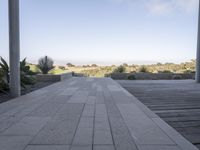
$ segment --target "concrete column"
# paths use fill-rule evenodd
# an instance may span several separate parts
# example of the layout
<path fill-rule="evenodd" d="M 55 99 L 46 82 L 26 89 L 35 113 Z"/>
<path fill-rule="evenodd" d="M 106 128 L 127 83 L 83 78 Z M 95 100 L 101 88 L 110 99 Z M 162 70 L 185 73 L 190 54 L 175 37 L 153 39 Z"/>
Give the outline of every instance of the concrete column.
<path fill-rule="evenodd" d="M 198 34 L 197 45 L 197 49 L 196 64 L 196 82 L 199 83 L 200 83 L 200 1 L 199 4 L 199 14 L 198 18 L 199 16 L 198 21 Z"/>
<path fill-rule="evenodd" d="M 10 67 L 10 87 L 11 97 L 16 97 L 20 96 L 21 92 L 20 77 L 20 43 L 19 18 L 19 0 L 10 0 L 8 1 L 9 13 L 9 49 Z"/>

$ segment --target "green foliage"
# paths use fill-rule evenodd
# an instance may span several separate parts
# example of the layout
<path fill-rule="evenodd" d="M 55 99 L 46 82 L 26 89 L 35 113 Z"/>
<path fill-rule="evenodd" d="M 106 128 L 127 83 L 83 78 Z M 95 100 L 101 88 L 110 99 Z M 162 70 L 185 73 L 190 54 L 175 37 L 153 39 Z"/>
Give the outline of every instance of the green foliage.
<path fill-rule="evenodd" d="M 9 67 L 6 61 L 1 57 L 0 58 L 1 58 L 0 67 L 0 91 L 3 92 L 4 92 L 9 89 Z"/>
<path fill-rule="evenodd" d="M 91 67 L 98 67 L 98 65 L 94 64 L 92 64 Z"/>
<path fill-rule="evenodd" d="M 33 64 L 28 64 L 28 66 L 29 66 L 31 71 L 35 74 L 41 73 L 41 72 L 37 65 Z"/>
<path fill-rule="evenodd" d="M 70 63 L 65 64 L 69 67 L 74 67 L 76 66 L 71 63 Z"/>
<path fill-rule="evenodd" d="M 139 72 L 146 73 L 148 72 L 148 68 L 146 66 L 142 65 L 139 69 Z"/>
<path fill-rule="evenodd" d="M 62 66 L 57 67 L 62 70 L 65 70 L 65 68 L 66 67 Z"/>
<path fill-rule="evenodd" d="M 26 88 L 26 85 L 31 85 L 35 83 L 35 79 L 31 76 L 29 76 L 35 74 L 31 71 L 29 66 L 27 66 L 26 62 L 26 58 L 24 59 L 20 62 L 20 72 L 21 86 L 24 88 Z M 9 89 L 9 67 L 6 61 L 1 57 L 0 68 L 0 91 L 4 91 Z"/>
<path fill-rule="evenodd" d="M 28 64 L 27 65 L 26 58 L 24 58 L 20 63 L 20 68 L 21 72 L 23 72 L 27 75 L 36 75 L 37 73 L 38 72 L 33 72 Z"/>
<path fill-rule="evenodd" d="M 61 74 L 69 72 L 69 71 L 61 69 L 55 69 L 55 68 L 51 70 L 50 69 L 49 74 Z"/>
<path fill-rule="evenodd" d="M 6 82 L 9 82 L 9 67 L 6 61 L 1 57 L 0 56 L 1 60 L 0 65 L 1 71 L 3 75 L 6 80 Z"/>
<path fill-rule="evenodd" d="M 30 66 L 28 66 L 26 62 L 26 58 L 24 58 L 20 63 L 20 72 L 21 86 L 24 88 L 26 88 L 26 85 L 31 85 L 35 84 L 36 81 L 35 78 L 30 75 L 34 75 L 37 73 L 34 73 L 34 72 L 30 70 Z"/>
<path fill-rule="evenodd" d="M 1 68 L 0 71 L 0 92 L 4 92 L 5 94 L 5 91 L 9 89 L 7 79 L 6 80 L 5 75 L 2 70 Z"/>
<path fill-rule="evenodd" d="M 48 74 L 48 72 L 54 68 L 53 65 L 54 62 L 53 61 L 50 57 L 46 56 L 41 58 L 40 58 L 38 62 L 38 67 L 41 71 L 43 74 Z"/>
<path fill-rule="evenodd" d="M 120 65 L 120 66 L 116 68 L 113 72 L 114 73 L 124 73 L 126 71 L 126 67 L 122 65 Z"/>
<path fill-rule="evenodd" d="M 161 63 L 146 65 L 138 65 L 134 64 L 130 65 L 125 64 L 121 65 L 127 70 L 123 71 L 119 71 L 120 69 L 118 70 L 115 65 L 108 66 L 104 66 L 92 67 L 90 65 L 78 66 L 70 68 L 68 68 L 69 73 L 70 72 L 75 71 L 73 72 L 84 74 L 88 76 L 97 77 L 103 77 L 107 76 L 110 77 L 110 74 L 116 71 L 118 72 L 137 73 L 141 71 L 145 72 L 154 73 L 190 73 L 195 73 L 195 67 L 196 61 L 194 60 L 189 61 L 191 62 L 185 62 L 180 64 L 168 63 Z M 141 69 L 141 68 L 145 68 L 146 69 Z"/>
<path fill-rule="evenodd" d="M 162 71 L 157 71 L 160 73 L 173 73 L 169 70 L 164 70 Z"/>

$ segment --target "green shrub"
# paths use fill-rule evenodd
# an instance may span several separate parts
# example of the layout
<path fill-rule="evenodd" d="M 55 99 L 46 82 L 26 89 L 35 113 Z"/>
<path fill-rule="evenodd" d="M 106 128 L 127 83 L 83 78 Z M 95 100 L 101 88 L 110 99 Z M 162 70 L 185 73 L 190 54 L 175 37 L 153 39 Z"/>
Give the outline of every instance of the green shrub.
<path fill-rule="evenodd" d="M 30 66 L 28 64 L 27 66 L 26 58 L 24 58 L 20 63 L 20 72 L 21 86 L 24 88 L 26 88 L 26 85 L 31 85 L 35 84 L 36 80 L 35 79 L 32 75 L 35 75 L 36 73 L 30 70 Z"/>
<path fill-rule="evenodd" d="M 31 67 L 27 66 L 26 59 L 27 58 L 23 59 L 20 63 L 20 72 L 21 86 L 24 88 L 26 88 L 26 85 L 30 85 L 35 84 L 35 79 L 30 75 L 34 74 L 30 69 L 30 68 Z M 0 68 L 1 66 L 0 71 L 0 89 L 1 91 L 8 90 L 9 88 L 9 67 L 6 61 L 1 57 Z"/>
<path fill-rule="evenodd" d="M 139 69 L 139 72 L 146 73 L 148 72 L 148 68 L 146 66 L 142 65 Z"/>
<path fill-rule="evenodd" d="M 159 73 L 173 73 L 169 70 L 162 70 L 164 71 L 159 71 Z"/>
<path fill-rule="evenodd" d="M 0 92 L 4 92 L 9 89 L 8 83 L 6 77 L 5 79 L 5 74 L 3 72 L 2 67 L 0 70 Z"/>
<path fill-rule="evenodd" d="M 113 72 L 114 73 L 123 73 L 127 70 L 126 69 L 123 65 L 120 65 L 120 66 L 116 68 Z"/>
<path fill-rule="evenodd" d="M 44 57 L 39 59 L 38 63 L 38 67 L 41 71 L 43 74 L 48 74 L 48 72 L 54 68 L 53 65 L 54 62 L 53 61 L 50 57 L 46 56 Z"/>
<path fill-rule="evenodd" d="M 6 61 L 1 57 L 0 68 L 0 91 L 3 92 L 4 92 L 9 89 L 9 67 Z"/>

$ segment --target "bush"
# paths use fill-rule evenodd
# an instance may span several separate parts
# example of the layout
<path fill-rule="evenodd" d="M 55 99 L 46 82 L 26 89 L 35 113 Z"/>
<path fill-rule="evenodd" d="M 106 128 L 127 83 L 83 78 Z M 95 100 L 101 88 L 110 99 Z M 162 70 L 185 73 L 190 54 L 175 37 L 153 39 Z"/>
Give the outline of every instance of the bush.
<path fill-rule="evenodd" d="M 30 68 L 31 67 L 27 66 L 26 59 L 27 58 L 23 59 L 20 63 L 20 72 L 21 86 L 24 88 L 26 88 L 26 85 L 30 85 L 35 84 L 35 79 L 31 76 L 30 75 L 34 74 L 30 69 Z M 9 88 L 9 67 L 6 61 L 2 58 L 1 57 L 0 68 L 1 66 L 0 71 L 0 90 L 3 91 L 8 90 Z"/>
<path fill-rule="evenodd" d="M 44 57 L 39 59 L 38 63 L 38 67 L 41 71 L 43 74 L 48 74 L 48 72 L 54 68 L 53 65 L 54 62 L 53 61 L 50 57 L 46 56 Z"/>
<path fill-rule="evenodd" d="M 134 76 L 133 74 L 128 76 L 128 80 L 136 80 L 135 74 Z"/>
<path fill-rule="evenodd" d="M 118 67 L 112 72 L 115 73 L 124 73 L 126 70 L 126 68 L 122 65 Z"/>
<path fill-rule="evenodd" d="M 34 75 L 37 73 L 34 73 L 34 72 L 30 70 L 30 66 L 28 66 L 26 62 L 26 58 L 24 58 L 20 63 L 20 72 L 21 86 L 24 88 L 26 88 L 26 85 L 31 85 L 35 84 L 36 81 L 35 78 L 30 75 Z"/>
<path fill-rule="evenodd" d="M 164 71 L 159 71 L 159 73 L 173 73 L 169 70 L 162 70 Z"/>
<path fill-rule="evenodd" d="M 0 92 L 4 92 L 9 89 L 8 83 L 6 78 L 5 77 L 5 76 L 3 72 L 1 67 L 0 72 Z"/>
<path fill-rule="evenodd" d="M 146 73 L 148 72 L 148 68 L 147 67 L 143 65 L 143 67 L 142 65 L 139 69 L 139 72 Z"/>
<path fill-rule="evenodd" d="M 62 70 L 65 70 L 65 68 L 66 67 L 62 66 L 57 67 Z"/>
<path fill-rule="evenodd" d="M 6 92 L 4 91 L 9 89 L 9 67 L 6 61 L 1 57 L 0 68 L 0 91 L 2 92 Z"/>

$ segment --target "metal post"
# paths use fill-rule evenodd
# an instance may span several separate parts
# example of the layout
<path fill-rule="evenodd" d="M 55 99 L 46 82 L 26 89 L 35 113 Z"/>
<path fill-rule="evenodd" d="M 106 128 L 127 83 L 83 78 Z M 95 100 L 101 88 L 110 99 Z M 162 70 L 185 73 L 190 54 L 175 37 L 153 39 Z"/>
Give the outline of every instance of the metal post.
<path fill-rule="evenodd" d="M 10 67 L 10 87 L 11 97 L 16 97 L 20 96 L 21 92 L 20 77 L 20 34 L 19 27 L 20 29 L 19 22 L 19 0 L 10 0 L 8 1 L 9 13 L 9 49 Z"/>

